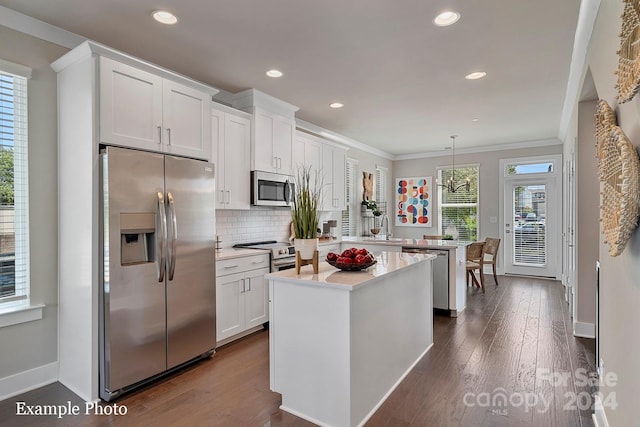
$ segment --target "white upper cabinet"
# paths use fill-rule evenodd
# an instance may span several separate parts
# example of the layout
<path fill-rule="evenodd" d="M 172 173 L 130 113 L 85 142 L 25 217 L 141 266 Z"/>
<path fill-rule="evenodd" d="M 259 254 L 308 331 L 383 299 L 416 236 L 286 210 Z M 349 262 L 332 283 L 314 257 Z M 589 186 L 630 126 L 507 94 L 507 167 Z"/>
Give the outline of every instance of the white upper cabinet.
<path fill-rule="evenodd" d="M 322 154 L 322 164 L 325 178 L 324 187 L 323 203 L 325 211 L 343 211 L 346 207 L 346 149 L 329 144 L 324 144 Z"/>
<path fill-rule="evenodd" d="M 163 77 L 155 73 L 120 62 L 107 57 L 101 56 L 99 60 L 100 90 L 100 142 L 110 144 L 180 155 L 208 160 L 211 156 L 210 109 L 211 94 Z"/>
<path fill-rule="evenodd" d="M 225 106 L 213 106 L 211 114 L 212 144 L 214 153 L 213 160 L 216 167 L 217 188 L 216 209 L 250 209 L 250 144 L 251 126 L 250 115 L 239 112 L 228 112 Z"/>
<path fill-rule="evenodd" d="M 115 61 L 109 58 L 100 57 L 100 141 L 105 143 L 149 150 L 161 151 L 162 117 L 162 78 L 151 73 Z"/>
<path fill-rule="evenodd" d="M 210 111 L 211 99 L 208 94 L 178 83 L 164 79 L 163 84 L 163 123 L 166 139 L 163 135 L 163 151 L 167 153 L 205 159 L 209 159 L 211 154 Z"/>
<path fill-rule="evenodd" d="M 232 106 L 253 115 L 253 125 L 251 141 L 251 170 L 258 170 L 289 175 L 293 174 L 294 170 L 292 166 L 293 148 L 293 143 L 295 131 L 295 112 L 299 108 L 272 97 L 254 89 L 250 89 L 233 95 Z"/>
<path fill-rule="evenodd" d="M 299 168 L 310 168 L 312 181 L 312 189 L 315 185 L 316 172 L 322 186 L 326 185 L 328 179 L 322 165 L 323 147 L 323 143 L 318 139 L 303 132 L 296 131 L 293 153 L 293 175 L 297 177 Z M 321 190 L 324 192 L 324 188 Z"/>

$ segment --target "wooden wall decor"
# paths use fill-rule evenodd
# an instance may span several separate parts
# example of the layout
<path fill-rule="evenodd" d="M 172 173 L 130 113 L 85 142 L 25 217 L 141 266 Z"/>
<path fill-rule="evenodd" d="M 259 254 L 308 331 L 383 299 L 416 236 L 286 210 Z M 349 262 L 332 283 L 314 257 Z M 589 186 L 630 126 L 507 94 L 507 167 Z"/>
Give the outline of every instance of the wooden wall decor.
<path fill-rule="evenodd" d="M 615 112 L 613 110 L 605 100 L 599 100 L 596 112 L 595 119 L 596 145 L 596 157 L 597 155 L 599 174 L 600 180 L 604 180 L 605 175 L 604 162 L 606 155 L 605 147 L 609 140 L 609 136 L 613 126 L 617 126 L 617 120 Z"/>
<path fill-rule="evenodd" d="M 609 254 L 613 257 L 620 255 L 623 251 L 630 237 L 637 226 L 640 212 L 639 204 L 640 194 L 640 162 L 636 149 L 619 126 L 613 125 L 606 142 L 599 149 L 600 172 L 602 184 L 601 202 L 602 230 L 606 242 L 609 246 Z M 602 150 L 602 156 L 600 159 L 600 150 Z"/>
<path fill-rule="evenodd" d="M 640 0 L 624 0 L 624 9 L 622 17 L 622 26 L 620 34 L 620 48 L 617 53 L 619 57 L 617 72 L 617 81 L 616 88 L 618 91 L 617 102 L 624 103 L 630 101 L 640 89 Z"/>

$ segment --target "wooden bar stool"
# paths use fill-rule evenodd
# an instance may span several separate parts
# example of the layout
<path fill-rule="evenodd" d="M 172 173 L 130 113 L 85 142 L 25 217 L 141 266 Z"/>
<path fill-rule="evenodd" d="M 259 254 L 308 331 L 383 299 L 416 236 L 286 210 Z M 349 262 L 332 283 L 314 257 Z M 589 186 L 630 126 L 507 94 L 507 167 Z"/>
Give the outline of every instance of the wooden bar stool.
<path fill-rule="evenodd" d="M 484 260 L 485 242 L 474 242 L 466 247 L 466 256 L 467 258 L 466 263 L 467 285 L 469 287 L 469 278 L 471 278 L 476 286 L 482 289 L 483 293 L 485 290 L 483 268 Z M 479 283 L 474 273 L 474 270 L 479 270 L 480 277 L 480 281 Z"/>
<path fill-rule="evenodd" d="M 485 256 L 483 260 L 483 264 L 491 264 L 496 285 L 498 285 L 498 281 L 496 271 L 496 262 L 497 254 L 501 239 L 499 238 L 491 238 L 487 237 L 485 240 L 485 247 L 484 252 Z"/>

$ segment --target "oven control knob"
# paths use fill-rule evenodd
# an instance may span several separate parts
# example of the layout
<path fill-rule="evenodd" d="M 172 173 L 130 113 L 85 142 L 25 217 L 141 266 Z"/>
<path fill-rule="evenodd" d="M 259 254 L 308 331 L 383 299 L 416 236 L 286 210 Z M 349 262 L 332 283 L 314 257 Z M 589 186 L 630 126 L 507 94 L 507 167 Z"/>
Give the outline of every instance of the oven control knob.
<path fill-rule="evenodd" d="M 289 252 L 285 249 L 280 249 L 279 252 L 279 254 L 286 254 Z"/>

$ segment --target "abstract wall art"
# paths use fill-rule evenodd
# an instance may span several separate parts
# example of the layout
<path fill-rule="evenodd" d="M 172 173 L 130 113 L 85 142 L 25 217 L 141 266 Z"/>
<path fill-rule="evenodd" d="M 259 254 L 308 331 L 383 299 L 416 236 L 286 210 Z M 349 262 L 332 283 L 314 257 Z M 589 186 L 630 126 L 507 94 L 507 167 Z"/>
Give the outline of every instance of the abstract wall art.
<path fill-rule="evenodd" d="M 432 227 L 431 216 L 432 200 L 431 194 L 433 190 L 432 185 L 432 177 L 395 178 L 395 226 L 402 226 L 427 227 Z"/>

